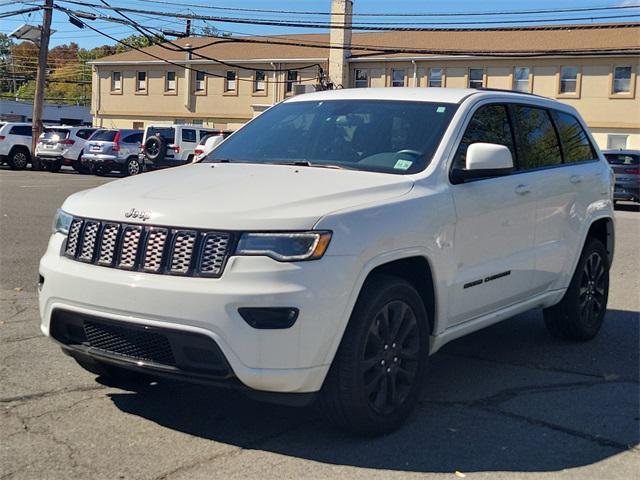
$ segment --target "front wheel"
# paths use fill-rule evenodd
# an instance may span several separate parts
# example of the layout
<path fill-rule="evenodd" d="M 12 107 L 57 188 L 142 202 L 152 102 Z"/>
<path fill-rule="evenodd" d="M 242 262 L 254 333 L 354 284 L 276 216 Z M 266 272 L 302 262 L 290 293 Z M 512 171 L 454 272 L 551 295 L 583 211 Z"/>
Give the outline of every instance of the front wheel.
<path fill-rule="evenodd" d="M 564 339 L 584 341 L 594 338 L 601 328 L 604 319 L 608 299 L 609 281 L 609 263 L 606 248 L 598 239 L 589 238 L 584 248 L 570 284 L 563 298 L 560 303 L 543 311 L 544 320 L 547 328 L 552 335 Z"/>
<path fill-rule="evenodd" d="M 427 314 L 423 302 L 413 286 L 400 278 L 383 275 L 376 275 L 368 280 L 364 286 L 322 390 L 320 398 L 321 407 L 329 420 L 341 428 L 360 434 L 378 434 L 387 433 L 398 428 L 414 409 L 419 399 L 424 381 L 429 351 L 428 341 L 429 335 Z"/>

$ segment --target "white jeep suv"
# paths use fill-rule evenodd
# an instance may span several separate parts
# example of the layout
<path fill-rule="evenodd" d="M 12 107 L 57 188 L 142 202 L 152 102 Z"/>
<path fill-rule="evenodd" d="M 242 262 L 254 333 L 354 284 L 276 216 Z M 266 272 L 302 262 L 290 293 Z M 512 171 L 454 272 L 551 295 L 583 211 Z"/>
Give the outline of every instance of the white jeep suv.
<path fill-rule="evenodd" d="M 239 130 L 199 163 L 113 182 L 69 196 L 56 216 L 55 229 L 40 265 L 40 307 L 43 329 L 87 370 L 114 378 L 132 371 L 241 388 L 259 398 L 293 404 L 319 400 L 332 421 L 355 432 L 379 433 L 396 429 L 416 405 L 424 383 L 428 358 L 447 342 L 530 309 L 541 308 L 551 334 L 571 340 L 589 340 L 597 334 L 605 314 L 614 241 L 612 198 L 613 174 L 575 108 L 529 94 L 461 89 L 348 89 L 295 96 L 271 108 Z"/>

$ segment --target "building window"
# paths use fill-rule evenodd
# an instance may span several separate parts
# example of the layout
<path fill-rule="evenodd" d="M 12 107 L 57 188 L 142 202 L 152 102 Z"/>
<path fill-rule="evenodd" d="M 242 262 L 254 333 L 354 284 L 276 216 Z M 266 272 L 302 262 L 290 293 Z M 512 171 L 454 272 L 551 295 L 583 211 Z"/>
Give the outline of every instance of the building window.
<path fill-rule="evenodd" d="M 362 69 L 356 69 L 354 79 L 355 77 L 354 86 L 356 88 L 365 88 L 369 87 L 369 79 L 368 70 Z"/>
<path fill-rule="evenodd" d="M 236 79 L 237 73 L 234 71 L 227 71 L 226 73 L 225 84 L 225 91 L 228 92 L 235 92 L 236 90 L 237 81 Z"/>
<path fill-rule="evenodd" d="M 166 79 L 165 90 L 168 92 L 175 92 L 176 90 L 176 72 L 174 71 L 168 71 L 166 74 Z"/>
<path fill-rule="evenodd" d="M 530 92 L 529 78 L 530 70 L 528 67 L 514 67 L 513 84 L 513 89 L 516 91 L 523 92 L 527 93 Z"/>
<path fill-rule="evenodd" d="M 298 73 L 298 71 L 294 70 L 288 70 L 287 72 L 286 89 L 286 93 L 290 93 L 293 92 L 293 86 L 294 84 L 299 82 Z"/>
<path fill-rule="evenodd" d="M 607 138 L 607 149 L 616 150 L 623 150 L 627 148 L 627 143 L 629 135 L 619 134 L 609 134 Z"/>
<path fill-rule="evenodd" d="M 111 77 L 111 90 L 114 91 L 121 91 L 122 89 L 122 73 L 117 71 L 113 71 Z"/>
<path fill-rule="evenodd" d="M 559 94 L 573 94 L 577 93 L 578 75 L 578 68 L 574 66 L 563 66 L 560 70 L 560 77 Z"/>
<path fill-rule="evenodd" d="M 394 87 L 404 87 L 405 85 L 405 70 L 403 69 L 392 69 L 391 72 L 391 86 Z"/>
<path fill-rule="evenodd" d="M 468 85 L 469 88 L 484 88 L 484 69 L 480 68 L 469 68 Z"/>
<path fill-rule="evenodd" d="M 631 91 L 632 66 L 615 66 L 613 72 L 613 94 L 628 93 L 632 92 Z"/>
<path fill-rule="evenodd" d="M 144 128 L 144 122 L 140 121 L 133 121 L 132 124 L 132 128 L 136 130 L 143 130 Z"/>
<path fill-rule="evenodd" d="M 429 70 L 428 87 L 443 87 L 443 68 L 430 68 Z"/>
<path fill-rule="evenodd" d="M 147 76 L 146 72 L 137 72 L 136 75 L 136 91 L 139 92 L 143 92 L 143 93 L 147 91 Z"/>
<path fill-rule="evenodd" d="M 263 70 L 256 70 L 254 74 L 254 91 L 257 92 L 264 92 L 266 89 L 266 78 L 265 71 Z"/>
<path fill-rule="evenodd" d="M 196 71 L 195 87 L 195 91 L 198 92 L 204 92 L 205 90 L 206 85 L 205 72 L 201 71 Z"/>

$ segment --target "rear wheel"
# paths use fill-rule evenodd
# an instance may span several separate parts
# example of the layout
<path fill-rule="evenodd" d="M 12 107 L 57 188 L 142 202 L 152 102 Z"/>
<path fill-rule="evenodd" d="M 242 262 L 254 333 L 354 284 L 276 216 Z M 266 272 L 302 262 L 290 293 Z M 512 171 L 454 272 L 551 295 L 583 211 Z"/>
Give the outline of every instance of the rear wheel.
<path fill-rule="evenodd" d="M 141 173 L 141 166 L 139 161 L 137 157 L 133 157 L 129 158 L 126 164 L 125 171 L 126 175 L 129 176 L 136 175 L 140 173 Z"/>
<path fill-rule="evenodd" d="M 56 173 L 60 171 L 62 165 L 62 161 L 60 160 L 54 160 L 56 161 L 49 162 L 48 165 L 48 170 L 54 173 Z"/>
<path fill-rule="evenodd" d="M 600 329 L 604 319 L 608 299 L 609 279 L 609 265 L 607 252 L 602 242 L 593 238 L 588 238 L 570 284 L 561 302 L 543 311 L 545 323 L 551 334 L 562 339 L 579 340 L 583 341 L 592 339 L 596 336 Z"/>
<path fill-rule="evenodd" d="M 30 160 L 30 155 L 28 151 L 24 148 L 16 148 L 11 152 L 9 156 L 8 163 L 11 169 L 22 170 L 26 168 Z"/>
<path fill-rule="evenodd" d="M 339 427 L 361 434 L 378 434 L 390 432 L 399 427 L 416 406 L 423 386 L 428 357 L 428 321 L 426 311 L 421 299 L 413 286 L 399 278 L 381 275 L 376 275 L 367 281 L 359 298 L 321 393 L 321 406 L 328 419 Z"/>

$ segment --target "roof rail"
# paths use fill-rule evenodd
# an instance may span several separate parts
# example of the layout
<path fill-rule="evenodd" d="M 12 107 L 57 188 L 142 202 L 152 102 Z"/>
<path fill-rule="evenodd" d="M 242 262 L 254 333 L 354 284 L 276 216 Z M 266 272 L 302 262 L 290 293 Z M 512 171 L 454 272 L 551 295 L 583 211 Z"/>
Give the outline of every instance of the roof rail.
<path fill-rule="evenodd" d="M 508 89 L 493 88 L 485 87 L 474 88 L 479 91 L 500 92 L 509 93 L 532 96 L 540 98 L 547 98 L 540 95 L 528 92 L 524 92 Z"/>

